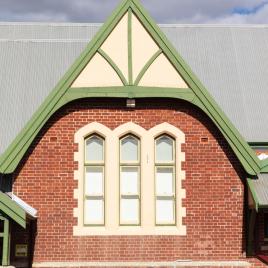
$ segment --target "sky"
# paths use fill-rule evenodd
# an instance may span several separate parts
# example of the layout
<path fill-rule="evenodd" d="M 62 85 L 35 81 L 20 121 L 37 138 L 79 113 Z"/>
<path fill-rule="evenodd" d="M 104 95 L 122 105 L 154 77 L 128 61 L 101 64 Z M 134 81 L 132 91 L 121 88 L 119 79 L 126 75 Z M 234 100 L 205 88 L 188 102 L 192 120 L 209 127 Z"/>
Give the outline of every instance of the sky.
<path fill-rule="evenodd" d="M 268 0 L 140 0 L 147 10 L 156 21 L 158 23 L 182 23 L 193 24 L 197 23 L 216 24 L 268 24 Z M 53 22 L 86 22 L 90 23 L 94 22 L 98 23 L 103 22 L 121 0 L 0 0 L 0 21 Z"/>

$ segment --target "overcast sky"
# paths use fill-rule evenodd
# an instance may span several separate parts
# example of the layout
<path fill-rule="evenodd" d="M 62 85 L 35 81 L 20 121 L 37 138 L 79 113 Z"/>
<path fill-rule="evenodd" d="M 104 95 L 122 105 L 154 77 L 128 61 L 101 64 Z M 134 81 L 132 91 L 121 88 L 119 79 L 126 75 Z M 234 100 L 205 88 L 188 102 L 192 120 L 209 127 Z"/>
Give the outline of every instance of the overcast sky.
<path fill-rule="evenodd" d="M 268 24 L 268 0 L 141 0 L 142 3 L 153 17 L 159 23 L 221 23 L 242 24 L 246 23 L 255 24 Z M 121 0 L 0 0 L 0 21 L 29 21 L 62 22 L 103 22 Z"/>

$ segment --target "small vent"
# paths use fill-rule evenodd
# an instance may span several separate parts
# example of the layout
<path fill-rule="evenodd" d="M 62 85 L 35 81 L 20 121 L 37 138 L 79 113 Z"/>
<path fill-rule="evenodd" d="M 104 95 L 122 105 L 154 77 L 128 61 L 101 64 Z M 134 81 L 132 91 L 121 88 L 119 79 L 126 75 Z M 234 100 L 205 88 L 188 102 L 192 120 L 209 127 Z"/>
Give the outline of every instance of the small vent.
<path fill-rule="evenodd" d="M 201 143 L 208 143 L 209 140 L 208 137 L 201 137 L 200 139 Z"/>

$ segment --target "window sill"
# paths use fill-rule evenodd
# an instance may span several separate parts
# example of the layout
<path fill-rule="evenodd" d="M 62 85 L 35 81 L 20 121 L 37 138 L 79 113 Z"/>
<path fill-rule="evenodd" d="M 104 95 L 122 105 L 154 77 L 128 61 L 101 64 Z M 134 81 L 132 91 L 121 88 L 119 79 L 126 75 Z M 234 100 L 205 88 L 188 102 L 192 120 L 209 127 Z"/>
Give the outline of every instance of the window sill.
<path fill-rule="evenodd" d="M 113 236 L 111 235 L 120 236 L 137 236 L 142 235 L 140 236 L 150 235 L 155 236 L 153 235 L 180 236 L 185 236 L 186 234 L 186 226 L 182 226 L 178 227 L 174 226 L 160 226 L 152 227 L 130 226 L 121 226 L 113 229 L 111 228 L 107 228 L 102 226 L 98 227 L 85 226 L 83 227 L 74 226 L 73 229 L 73 235 L 76 236 Z"/>

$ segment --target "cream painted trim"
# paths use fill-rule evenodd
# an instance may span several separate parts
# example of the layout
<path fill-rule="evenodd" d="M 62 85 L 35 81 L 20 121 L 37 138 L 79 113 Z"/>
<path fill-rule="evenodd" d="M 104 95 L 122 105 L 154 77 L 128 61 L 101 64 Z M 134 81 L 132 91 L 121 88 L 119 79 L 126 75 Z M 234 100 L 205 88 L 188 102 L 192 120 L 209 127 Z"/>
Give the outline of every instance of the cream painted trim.
<path fill-rule="evenodd" d="M 78 161 L 78 170 L 74 172 L 74 179 L 78 181 L 78 189 L 74 189 L 74 197 L 78 197 L 78 208 L 74 209 L 74 217 L 78 217 L 78 225 L 73 227 L 73 236 L 103 235 L 186 235 L 186 226 L 182 224 L 182 218 L 186 216 L 186 209 L 182 207 L 182 199 L 185 198 L 185 191 L 182 187 L 181 181 L 185 179 L 185 172 L 181 170 L 181 164 L 185 159 L 185 155 L 181 150 L 181 144 L 185 142 L 185 134 L 177 128 L 167 123 L 159 124 L 148 131 L 133 122 L 129 122 L 118 127 L 112 131 L 104 125 L 95 122 L 87 125 L 82 128 L 75 133 L 75 143 L 78 143 L 78 152 L 75 152 L 74 157 L 75 161 Z M 176 166 L 177 224 L 176 226 L 155 226 L 154 171 L 154 151 L 155 137 L 165 133 L 173 137 L 176 141 L 176 150 L 177 156 L 176 161 Z M 141 226 L 119 226 L 119 162 L 120 138 L 127 134 L 132 134 L 140 138 L 141 158 Z M 84 168 L 84 143 L 85 137 L 95 133 L 105 138 L 105 174 L 108 174 L 109 179 L 105 178 L 105 226 L 83 226 L 83 202 Z"/>
<path fill-rule="evenodd" d="M 175 162 L 176 160 L 175 166 L 176 170 L 175 172 L 176 178 L 175 176 L 176 184 L 176 204 L 175 206 L 176 212 L 175 214 L 177 218 L 176 221 L 176 225 L 178 229 L 185 228 L 187 227 L 183 225 L 182 220 L 183 217 L 186 217 L 186 208 L 182 206 L 182 200 L 186 197 L 186 193 L 185 189 L 182 189 L 182 182 L 185 178 L 185 171 L 182 171 L 182 164 L 185 160 L 185 154 L 186 153 L 182 152 L 181 146 L 185 141 L 185 134 L 180 130 L 174 126 L 168 123 L 163 123 L 156 126 L 149 130 L 150 134 L 154 139 L 151 139 L 153 150 L 152 156 L 155 154 L 155 139 L 159 136 L 167 134 L 175 139 L 175 147 L 176 145 L 175 152 L 176 150 L 175 157 Z M 153 181 L 155 174 L 155 158 L 153 158 Z M 154 217 L 155 220 L 155 214 Z"/>
<path fill-rule="evenodd" d="M 109 139 L 111 130 L 105 126 L 96 122 L 94 122 L 85 126 L 79 130 L 75 134 L 74 140 L 78 145 L 78 152 L 74 152 L 74 160 L 78 162 L 78 170 L 74 172 L 74 180 L 78 180 L 78 189 L 74 189 L 74 197 L 77 197 L 78 201 L 78 207 L 74 211 L 74 217 L 78 217 L 78 226 L 83 227 L 84 225 L 83 221 L 84 201 L 84 163 L 85 147 L 84 142 L 87 137 L 93 134 L 97 134 L 105 139 L 104 143 L 105 143 L 104 147 L 106 151 L 110 151 L 110 143 Z M 107 160 L 107 154 L 104 155 L 105 165 L 105 170 L 104 175 L 108 174 L 107 171 L 111 169 L 109 163 Z M 106 196 L 106 175 L 104 179 L 105 191 L 104 195 Z M 105 208 L 105 221 L 106 219 L 106 206 Z"/>
<path fill-rule="evenodd" d="M 209 267 L 207 266 L 216 267 L 249 267 L 252 265 L 246 261 L 197 261 L 177 260 L 179 261 L 163 262 L 34 262 L 32 267 L 69 267 L 174 267 L 172 268 L 179 267 Z"/>

